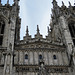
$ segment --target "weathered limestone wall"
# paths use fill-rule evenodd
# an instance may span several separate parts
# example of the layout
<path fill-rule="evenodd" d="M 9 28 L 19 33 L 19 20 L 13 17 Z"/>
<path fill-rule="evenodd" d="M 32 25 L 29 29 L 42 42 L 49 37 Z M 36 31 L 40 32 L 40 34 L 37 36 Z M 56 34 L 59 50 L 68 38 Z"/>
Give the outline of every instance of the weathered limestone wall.
<path fill-rule="evenodd" d="M 1 67 L 0 68 L 0 75 L 3 75 L 3 69 L 5 68 Z"/>
<path fill-rule="evenodd" d="M 18 64 L 19 61 L 19 64 L 29 64 L 34 65 L 38 64 L 39 60 L 39 55 L 41 54 L 44 60 L 46 66 L 47 65 L 68 65 L 69 63 L 68 58 L 66 52 L 51 52 L 43 51 L 45 52 L 41 51 L 42 52 L 34 51 L 29 51 L 27 52 L 19 50 L 20 51 L 17 51 L 15 52 L 16 56 L 14 58 L 14 64 Z M 29 55 L 28 56 L 28 59 L 25 59 L 25 54 Z M 53 58 L 53 55 L 56 55 L 56 59 Z"/>
<path fill-rule="evenodd" d="M 13 75 L 38 75 L 38 72 L 17 72 Z M 68 73 L 50 73 L 47 75 L 71 75 Z"/>

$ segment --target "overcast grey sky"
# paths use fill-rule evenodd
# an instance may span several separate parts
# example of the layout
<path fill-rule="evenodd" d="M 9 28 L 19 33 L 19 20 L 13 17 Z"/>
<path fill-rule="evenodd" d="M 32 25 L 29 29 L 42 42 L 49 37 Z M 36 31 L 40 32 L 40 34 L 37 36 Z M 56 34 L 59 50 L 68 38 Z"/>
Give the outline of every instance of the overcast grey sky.
<path fill-rule="evenodd" d="M 35 33 L 36 35 L 36 29 L 37 25 L 39 25 L 40 31 L 41 34 L 45 37 L 47 34 L 47 26 L 49 26 L 50 22 L 50 17 L 51 13 L 52 3 L 53 0 L 20 0 L 19 6 L 20 4 L 20 11 L 21 23 L 21 27 L 20 36 L 22 40 L 23 38 L 23 37 L 26 33 L 25 34 L 26 28 L 27 25 L 29 28 L 29 34 L 32 35 L 33 38 Z M 66 6 L 70 5 L 68 3 L 68 1 L 70 1 L 73 6 L 74 4 L 74 0 L 59 0 L 55 0 L 57 1 L 59 6 L 61 6 L 62 2 L 63 1 Z M 2 3 L 6 3 L 7 0 L 2 0 Z M 11 5 L 13 2 L 13 0 L 9 0 L 10 2 Z"/>
<path fill-rule="evenodd" d="M 41 35 L 42 33 L 44 37 L 47 35 L 47 25 L 48 27 L 50 23 L 50 19 L 52 4 L 52 0 L 20 0 L 20 17 L 22 18 L 21 29 L 21 40 L 24 35 L 25 35 L 26 27 L 27 25 L 29 28 L 29 30 L 30 36 L 31 34 L 33 38 L 34 36 L 35 33 L 36 35 L 36 28 L 38 24 L 39 26 Z M 74 0 L 64 0 L 63 1 L 66 6 L 70 5 L 68 3 L 68 1 L 70 1 L 73 6 L 74 4 Z M 57 0 L 59 6 L 61 6 L 62 2 L 62 0 Z"/>

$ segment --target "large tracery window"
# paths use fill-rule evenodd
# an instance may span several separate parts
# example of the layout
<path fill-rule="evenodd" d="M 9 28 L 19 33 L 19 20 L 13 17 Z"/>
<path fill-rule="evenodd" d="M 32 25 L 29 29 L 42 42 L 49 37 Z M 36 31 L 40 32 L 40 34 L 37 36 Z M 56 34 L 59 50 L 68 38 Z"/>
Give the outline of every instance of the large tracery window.
<path fill-rule="evenodd" d="M 0 45 L 2 45 L 3 40 L 3 36 L 4 32 L 5 22 L 4 21 L 0 19 Z"/>
<path fill-rule="evenodd" d="M 75 21 L 71 21 L 69 24 L 69 29 L 73 40 L 74 46 L 75 44 Z"/>

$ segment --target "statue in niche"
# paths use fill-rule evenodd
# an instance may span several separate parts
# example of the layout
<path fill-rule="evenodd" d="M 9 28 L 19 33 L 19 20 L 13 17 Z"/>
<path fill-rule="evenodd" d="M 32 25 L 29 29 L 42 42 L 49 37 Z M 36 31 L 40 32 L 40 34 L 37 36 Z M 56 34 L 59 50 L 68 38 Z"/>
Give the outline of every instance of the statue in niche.
<path fill-rule="evenodd" d="M 39 71 L 38 75 L 49 75 L 46 73 L 45 64 L 44 66 L 44 61 L 42 59 L 39 63 L 40 67 L 39 66 Z"/>

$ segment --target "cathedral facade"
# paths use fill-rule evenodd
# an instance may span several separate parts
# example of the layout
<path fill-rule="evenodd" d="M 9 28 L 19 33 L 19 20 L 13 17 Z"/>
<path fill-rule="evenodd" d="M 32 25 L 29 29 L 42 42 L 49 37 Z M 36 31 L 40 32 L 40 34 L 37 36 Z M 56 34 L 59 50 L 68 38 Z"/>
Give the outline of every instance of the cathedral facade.
<path fill-rule="evenodd" d="M 40 33 L 38 24 L 37 27 L 37 31 L 34 38 L 32 38 L 29 34 L 28 25 L 26 28 L 26 34 L 23 38 L 23 40 L 20 40 L 20 34 L 21 20 L 19 16 L 19 0 L 14 0 L 14 2 L 12 6 L 9 4 L 9 0 L 7 0 L 7 4 L 3 5 L 2 6 L 1 0 L 0 1 L 0 75 L 75 75 L 75 7 L 74 5 L 73 7 L 69 1 L 69 5 L 67 8 L 64 4 L 64 2 L 62 2 L 62 6 L 61 7 L 59 6 L 58 5 L 56 0 L 53 0 L 52 3 L 53 5 L 51 18 L 50 27 L 48 27 L 48 34 L 45 39 Z"/>

